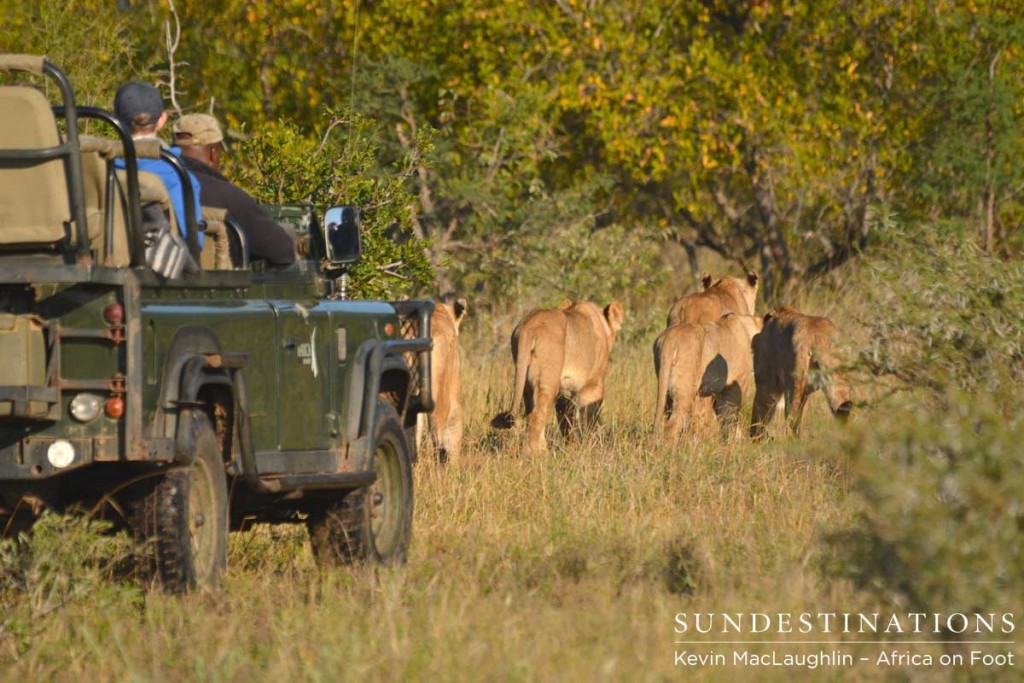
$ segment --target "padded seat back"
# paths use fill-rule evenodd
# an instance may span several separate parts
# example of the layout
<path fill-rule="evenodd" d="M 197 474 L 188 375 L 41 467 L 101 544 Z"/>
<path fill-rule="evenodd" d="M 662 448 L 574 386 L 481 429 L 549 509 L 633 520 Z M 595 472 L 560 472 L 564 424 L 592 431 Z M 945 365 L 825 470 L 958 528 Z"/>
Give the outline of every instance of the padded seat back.
<path fill-rule="evenodd" d="M 130 243 L 128 233 L 127 208 L 122 199 L 124 184 L 113 188 L 111 205 L 107 206 L 107 192 L 108 176 L 113 160 L 123 154 L 120 143 L 109 139 L 80 136 L 86 211 L 90 241 L 100 263 L 108 267 L 125 267 L 130 265 Z M 110 258 L 105 258 L 107 211 L 113 213 L 113 246 Z"/>
<path fill-rule="evenodd" d="M 6 160 L 0 163 L 0 245 L 39 245 L 56 243 L 66 236 L 70 219 L 70 201 L 64 160 L 58 158 L 45 161 Z M 34 88 L 23 86 L 0 86 L 0 149 L 11 150 L 45 149 L 59 146 L 61 142 L 51 106 L 44 94 Z"/>
<path fill-rule="evenodd" d="M 166 187 L 160 177 L 152 173 L 144 171 L 138 171 L 138 177 L 140 200 L 141 204 L 157 203 L 167 216 L 171 225 L 177 225 L 172 202 Z M 126 174 L 125 170 L 118 170 L 117 175 L 120 183 L 125 187 L 127 186 Z"/>
<path fill-rule="evenodd" d="M 227 211 L 222 208 L 209 207 L 203 206 L 202 211 L 202 217 L 206 225 L 204 232 L 206 236 L 203 247 L 200 253 L 200 265 L 203 270 L 228 270 L 233 269 L 228 232 L 229 228 L 226 224 Z"/>

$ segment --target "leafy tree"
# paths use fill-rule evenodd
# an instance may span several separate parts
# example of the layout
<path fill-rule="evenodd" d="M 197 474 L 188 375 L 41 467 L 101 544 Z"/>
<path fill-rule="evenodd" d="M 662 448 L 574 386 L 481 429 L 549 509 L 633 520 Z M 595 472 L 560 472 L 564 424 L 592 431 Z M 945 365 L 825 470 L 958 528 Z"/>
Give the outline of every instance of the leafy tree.
<path fill-rule="evenodd" d="M 319 206 L 354 204 L 363 211 L 363 259 L 351 270 L 352 290 L 357 297 L 392 298 L 415 291 L 434 276 L 424 252 L 425 244 L 411 235 L 409 209 L 412 199 L 404 188 L 404 182 L 415 162 L 411 159 L 393 173 L 380 173 L 373 127 L 367 119 L 344 110 L 330 110 L 324 113 L 329 122 L 322 138 L 311 137 L 287 120 L 263 125 L 237 147 L 239 159 L 233 162 L 234 175 L 237 181 L 250 189 L 260 201 L 275 204 L 306 202 Z"/>
<path fill-rule="evenodd" d="M 210 110 L 237 131 L 287 119 L 304 132 L 323 127 L 322 110 L 343 107 L 375 122 L 373 175 L 398 171 L 409 196 L 408 226 L 428 247 L 441 291 L 461 288 L 499 297 L 543 255 L 555 253 L 565 237 L 556 228 L 584 223 L 610 225 L 623 234 L 685 245 L 695 272 L 699 248 L 761 271 L 767 301 L 784 300 L 789 283 L 818 276 L 856 255 L 879 236 L 877 216 L 891 207 L 910 217 L 952 216 L 974 225 L 985 249 L 1010 252 L 1019 241 L 1021 173 L 1013 162 L 1021 152 L 1021 35 L 1024 18 L 1007 0 L 908 2 L 835 0 L 738 3 L 718 0 L 510 3 L 493 0 L 403 1 L 237 0 L 172 5 L 172 0 L 120 2 L 121 14 L 99 0 L 73 0 L 77 7 L 103 6 L 101 16 L 127 18 L 129 54 L 165 60 L 151 67 L 170 70 L 162 26 L 174 6 L 186 28 L 174 58 L 183 108 Z M 635 274 L 642 280 L 652 262 L 643 260 Z M 30 11 L 24 3 L 7 14 L 16 18 Z M 69 31 L 68 48 L 87 38 Z M 586 249 L 586 238 L 571 239 L 574 248 Z"/>
<path fill-rule="evenodd" d="M 76 100 L 79 104 L 111 108 L 116 90 L 124 82 L 143 75 L 153 65 L 151 61 L 139 58 L 134 30 L 126 16 L 118 12 L 112 3 L 101 0 L 70 0 L 60 3 L 41 3 L 28 0 L 13 0 L 0 7 L 0 21 L 4 28 L 4 51 L 48 56 L 49 60 L 66 72 L 75 90 Z"/>
<path fill-rule="evenodd" d="M 1024 218 L 1019 207 L 1024 171 L 1018 162 L 1024 147 L 1020 132 L 1024 93 L 1021 44 L 1024 39 L 1024 19 L 1017 4 L 990 0 L 980 2 L 943 4 L 923 17 L 926 34 L 916 36 L 920 49 L 916 58 L 922 77 L 912 91 L 918 107 L 923 109 L 916 164 L 908 178 L 916 187 L 906 193 L 907 204 L 927 214 L 963 218 L 975 226 L 982 248 L 989 252 L 1009 249 L 1011 232 Z"/>

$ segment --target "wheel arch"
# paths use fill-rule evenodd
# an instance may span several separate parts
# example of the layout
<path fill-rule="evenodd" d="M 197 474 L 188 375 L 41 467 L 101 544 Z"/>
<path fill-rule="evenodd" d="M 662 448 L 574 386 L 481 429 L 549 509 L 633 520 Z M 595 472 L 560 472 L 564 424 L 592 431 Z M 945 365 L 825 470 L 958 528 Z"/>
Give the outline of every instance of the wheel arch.
<path fill-rule="evenodd" d="M 358 410 L 349 411 L 347 433 L 350 440 L 372 436 L 378 398 L 383 398 L 393 405 L 400 415 L 405 415 L 411 387 L 411 375 L 405 360 L 400 353 L 390 352 L 386 342 L 370 340 L 361 344 L 355 355 L 355 371 L 349 389 L 349 406 L 359 406 Z"/>
<path fill-rule="evenodd" d="M 244 390 L 220 361 L 223 353 L 222 345 L 214 332 L 205 326 L 190 325 L 179 328 L 175 333 L 165 356 L 159 399 L 152 426 L 154 436 L 175 439 L 176 461 L 188 465 L 194 452 L 191 442 L 192 430 L 188 428 L 187 420 L 192 411 L 200 410 L 206 414 L 214 428 L 223 461 L 227 466 L 239 457 L 238 439 L 235 438 L 239 402 L 245 402 Z"/>
<path fill-rule="evenodd" d="M 378 394 L 393 405 L 400 416 L 405 416 L 410 392 L 411 377 L 407 366 L 401 357 L 390 355 L 385 357 L 381 373 Z"/>

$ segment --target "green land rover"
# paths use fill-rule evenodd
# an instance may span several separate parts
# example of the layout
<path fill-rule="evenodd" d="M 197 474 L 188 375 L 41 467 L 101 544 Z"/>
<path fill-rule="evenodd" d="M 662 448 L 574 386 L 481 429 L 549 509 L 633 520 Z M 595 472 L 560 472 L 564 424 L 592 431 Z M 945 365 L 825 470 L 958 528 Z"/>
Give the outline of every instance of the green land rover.
<path fill-rule="evenodd" d="M 321 221 L 310 207 L 288 207 L 278 212 L 299 246 L 299 266 L 278 272 L 247 261 L 244 232 L 230 217 L 212 212 L 201 228 L 196 216 L 181 217 L 188 238 L 178 238 L 173 211 L 160 211 L 165 229 L 144 218 L 169 203 L 161 182 L 136 168 L 138 157 L 164 158 L 185 174 L 177 159 L 154 145 L 134 144 L 126 128 L 104 109 L 75 105 L 72 87 L 63 72 L 41 56 L 0 55 L 0 69 L 13 84 L 0 87 L 0 526 L 7 535 L 28 528 L 45 511 L 84 510 L 129 531 L 138 544 L 137 572 L 173 592 L 217 584 L 227 563 L 227 532 L 255 522 L 305 523 L 318 562 L 403 563 L 411 534 L 415 445 L 409 437 L 418 413 L 432 410 L 429 364 L 431 302 L 353 301 L 346 296 L 346 268 L 361 254 L 357 210 L 334 206 Z M 39 86 L 48 82 L 63 102 L 54 107 Z M 86 121 L 111 137 L 90 137 L 79 132 Z M 205 231 L 204 247 L 199 249 L 198 230 Z"/>

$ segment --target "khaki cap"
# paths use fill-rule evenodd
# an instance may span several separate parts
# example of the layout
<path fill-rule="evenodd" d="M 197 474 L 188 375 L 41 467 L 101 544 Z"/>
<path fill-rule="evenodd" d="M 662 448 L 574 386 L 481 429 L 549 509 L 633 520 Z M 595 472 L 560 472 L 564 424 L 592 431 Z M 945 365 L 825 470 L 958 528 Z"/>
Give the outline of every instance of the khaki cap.
<path fill-rule="evenodd" d="M 187 114 L 174 123 L 173 128 L 176 143 L 182 146 L 198 146 L 223 142 L 223 135 L 218 122 L 213 116 L 206 114 Z"/>

